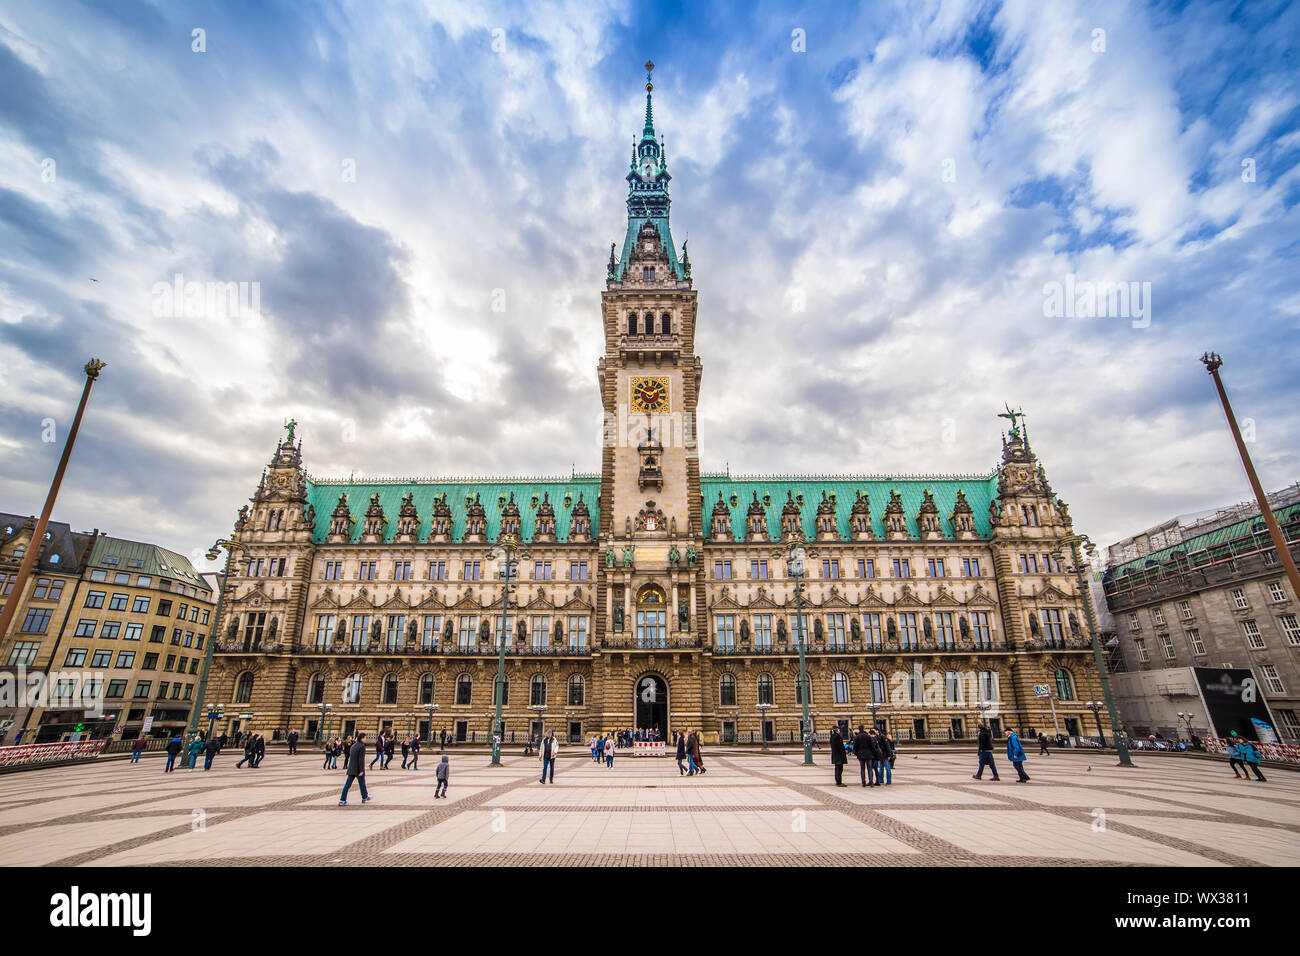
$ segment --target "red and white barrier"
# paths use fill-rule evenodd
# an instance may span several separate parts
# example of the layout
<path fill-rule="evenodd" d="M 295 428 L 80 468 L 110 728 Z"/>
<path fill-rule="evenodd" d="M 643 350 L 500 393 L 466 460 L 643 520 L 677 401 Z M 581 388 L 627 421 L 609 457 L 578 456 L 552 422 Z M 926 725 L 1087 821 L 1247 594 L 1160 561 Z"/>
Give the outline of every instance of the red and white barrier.
<path fill-rule="evenodd" d="M 634 746 L 633 751 L 633 756 L 666 756 L 666 749 L 665 742 L 661 741 L 654 742 L 646 741 L 633 741 Z"/>
<path fill-rule="evenodd" d="M 0 767 L 98 756 L 105 744 L 106 738 L 91 741 L 24 744 L 0 747 Z"/>

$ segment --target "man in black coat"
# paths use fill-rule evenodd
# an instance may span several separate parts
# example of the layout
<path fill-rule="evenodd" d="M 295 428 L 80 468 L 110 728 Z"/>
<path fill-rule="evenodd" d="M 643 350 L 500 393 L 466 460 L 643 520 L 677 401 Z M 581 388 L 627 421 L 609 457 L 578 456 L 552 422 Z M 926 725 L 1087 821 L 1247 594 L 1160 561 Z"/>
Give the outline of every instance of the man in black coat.
<path fill-rule="evenodd" d="M 875 786 L 875 775 L 872 762 L 879 759 L 879 748 L 875 741 L 866 731 L 865 726 L 860 724 L 853 741 L 855 755 L 859 761 L 862 786 L 867 787 Z"/>
<path fill-rule="evenodd" d="M 679 775 L 683 775 L 687 772 L 684 763 L 686 756 L 686 740 L 685 736 L 681 734 L 677 734 L 676 762 L 679 768 Z"/>
<path fill-rule="evenodd" d="M 993 758 L 992 733 L 986 725 L 980 725 L 977 734 L 977 743 L 979 762 L 977 773 L 973 775 L 973 779 L 982 779 L 982 774 L 986 764 L 992 772 L 994 782 L 1000 779 Z"/>
<path fill-rule="evenodd" d="M 252 766 L 255 768 L 259 766 L 266 753 L 266 743 L 263 735 L 258 735 L 255 746 L 254 760 Z"/>
<path fill-rule="evenodd" d="M 347 776 L 338 805 L 347 806 L 347 794 L 354 779 L 358 780 L 363 803 L 370 802 L 364 778 L 366 770 L 365 761 L 365 732 L 357 733 L 357 739 L 350 748 L 347 759 Z"/>
<path fill-rule="evenodd" d="M 218 739 L 214 737 L 209 737 L 204 747 L 205 756 L 204 771 L 209 770 L 213 760 L 220 750 L 221 745 Z"/>
<path fill-rule="evenodd" d="M 848 762 L 843 739 L 837 724 L 831 728 L 830 743 L 831 758 L 834 770 L 835 786 L 841 787 L 846 786 L 842 780 L 844 765 Z"/>
<path fill-rule="evenodd" d="M 297 730 L 292 730 L 287 734 L 288 749 L 288 753 L 292 755 L 297 753 L 297 744 L 299 737 Z"/>

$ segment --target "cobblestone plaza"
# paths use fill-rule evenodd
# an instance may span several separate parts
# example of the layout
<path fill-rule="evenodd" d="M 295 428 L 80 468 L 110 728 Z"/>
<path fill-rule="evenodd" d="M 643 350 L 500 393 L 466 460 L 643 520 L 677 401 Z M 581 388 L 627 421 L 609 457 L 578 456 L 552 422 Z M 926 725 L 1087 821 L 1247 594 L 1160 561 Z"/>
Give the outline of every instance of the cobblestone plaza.
<path fill-rule="evenodd" d="M 1030 784 L 1017 785 L 1008 765 L 999 782 L 973 780 L 974 752 L 947 750 L 900 753 L 891 786 L 864 790 L 850 761 L 847 788 L 835 788 L 824 750 L 815 767 L 803 767 L 800 754 L 706 754 L 707 775 L 683 778 L 671 758 L 618 756 L 610 769 L 572 751 L 560 757 L 553 785 L 539 785 L 537 759 L 507 754 L 495 769 L 485 753 L 454 753 L 448 800 L 433 801 L 435 752 L 423 754 L 419 771 L 371 770 L 366 775 L 373 801 L 362 805 L 354 787 L 349 807 L 336 806 L 344 771 L 322 770 L 318 753 L 270 754 L 259 769 L 236 769 L 233 751 L 219 756 L 212 769 L 163 773 L 163 758 L 149 755 L 137 764 L 119 759 L 0 776 L 0 858 L 9 866 L 497 866 L 502 865 L 639 866 L 649 865 L 824 866 L 1300 866 L 1300 774 L 1273 768 L 1266 783 L 1235 779 L 1224 762 L 1173 756 L 1138 756 L 1135 769 L 1115 768 L 1113 756 L 1065 752 L 1029 759 Z"/>

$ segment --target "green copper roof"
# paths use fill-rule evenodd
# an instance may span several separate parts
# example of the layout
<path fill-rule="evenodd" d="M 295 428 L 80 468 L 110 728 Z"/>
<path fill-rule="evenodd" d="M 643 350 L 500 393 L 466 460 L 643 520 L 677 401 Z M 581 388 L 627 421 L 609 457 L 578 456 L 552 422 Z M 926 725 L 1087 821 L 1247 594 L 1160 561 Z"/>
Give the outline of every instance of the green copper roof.
<path fill-rule="evenodd" d="M 730 511 L 733 540 L 743 540 L 748 512 L 755 492 L 764 506 L 769 536 L 779 538 L 782 512 L 790 492 L 799 505 L 803 533 L 810 538 L 815 537 L 815 516 L 824 492 L 834 496 L 837 531 L 840 538 L 848 540 L 850 511 L 859 491 L 869 497 L 872 529 L 878 538 L 884 538 L 883 515 L 892 490 L 899 492 L 910 537 L 920 537 L 915 520 L 926 490 L 932 492 L 945 535 L 953 536 L 949 519 L 954 507 L 958 490 L 963 491 L 972 511 L 977 534 L 984 539 L 990 536 L 989 504 L 996 497 L 997 475 L 962 477 L 864 477 L 836 476 L 823 479 L 814 476 L 738 477 L 704 475 L 701 480 L 705 529 L 711 529 L 713 510 L 720 492 Z"/>
<path fill-rule="evenodd" d="M 1111 567 L 1106 573 L 1107 580 L 1117 578 L 1182 557 L 1187 557 L 1206 550 L 1254 535 L 1259 537 L 1265 547 L 1271 546 L 1267 527 L 1261 515 L 1257 514 L 1240 521 L 1191 538 L 1151 553 Z M 1273 510 L 1287 540 L 1296 540 L 1297 532 L 1293 531 L 1288 535 L 1285 527 L 1300 520 L 1300 502 Z"/>
<path fill-rule="evenodd" d="M 410 493 L 420 518 L 419 541 L 424 542 L 430 533 L 434 499 L 444 493 L 453 518 L 453 540 L 460 541 L 464 537 L 467 509 L 476 494 L 485 510 L 488 540 L 496 540 L 500 527 L 501 507 L 512 493 L 520 512 L 521 533 L 524 540 L 532 540 L 536 521 L 536 512 L 545 494 L 554 510 L 557 540 L 564 541 L 568 538 L 572 508 L 581 497 L 589 512 L 593 536 L 599 532 L 600 478 L 590 476 L 576 476 L 569 478 L 472 479 L 464 478 L 359 482 L 324 480 L 308 480 L 307 497 L 315 512 L 314 542 L 323 543 L 328 535 L 331 517 L 341 494 L 346 493 L 353 520 L 351 541 L 359 541 L 364 525 L 364 516 L 373 495 L 377 493 L 388 522 L 384 539 L 391 542 L 397 531 L 399 514 L 403 497 Z"/>
<path fill-rule="evenodd" d="M 195 587 L 206 591 L 211 589 L 185 556 L 156 545 L 101 535 L 95 541 L 87 562 L 88 566 L 109 570 L 164 577 L 185 581 Z"/>

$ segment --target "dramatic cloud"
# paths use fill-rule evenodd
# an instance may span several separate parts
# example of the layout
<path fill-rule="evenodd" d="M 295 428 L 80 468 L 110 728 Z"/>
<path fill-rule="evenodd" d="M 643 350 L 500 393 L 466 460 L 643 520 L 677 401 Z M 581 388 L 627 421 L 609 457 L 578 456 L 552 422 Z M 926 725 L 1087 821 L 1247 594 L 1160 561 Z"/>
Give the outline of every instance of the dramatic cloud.
<path fill-rule="evenodd" d="M 985 471 L 997 460 L 1002 402 L 1024 406 L 1035 448 L 1080 527 L 1104 544 L 1173 515 L 1242 500 L 1248 493 L 1199 354 L 1217 349 L 1265 484 L 1276 488 L 1300 477 L 1297 318 L 1300 314 L 1300 82 L 1288 64 L 1300 9 L 1279 1 L 1240 6 L 1041 2 L 705 5 L 336 2 L 315 5 L 9 4 L 0 17 L 0 505 L 18 513 L 38 510 L 91 355 L 107 360 L 60 500 L 59 519 L 194 552 L 228 529 L 290 415 L 300 421 L 308 467 L 317 475 L 532 474 L 598 469 L 600 295 L 609 243 L 622 235 L 628 146 L 643 121 L 642 62 L 656 60 L 656 124 L 666 137 L 677 242 L 688 239 L 701 308 L 697 348 L 705 365 L 699 438 L 706 471 L 904 473 Z M 1145 314 L 1097 318 L 1047 315 L 1052 288 L 1136 282 Z M 179 278 L 214 290 L 195 309 L 165 293 Z M 45 420 L 57 422 L 57 442 L 41 441 Z"/>

